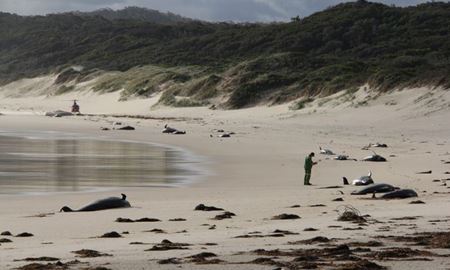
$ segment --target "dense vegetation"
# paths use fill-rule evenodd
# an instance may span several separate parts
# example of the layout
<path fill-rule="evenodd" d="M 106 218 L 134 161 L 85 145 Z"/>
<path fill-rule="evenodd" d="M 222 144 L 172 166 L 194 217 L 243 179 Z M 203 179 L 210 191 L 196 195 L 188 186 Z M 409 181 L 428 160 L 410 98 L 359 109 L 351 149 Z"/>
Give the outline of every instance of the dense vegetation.
<path fill-rule="evenodd" d="M 72 15 L 87 16 L 93 17 L 97 16 L 105 18 L 109 20 L 132 20 L 150 22 L 160 24 L 174 24 L 182 22 L 192 22 L 192 19 L 183 17 L 179 15 L 168 12 L 167 13 L 163 13 L 159 11 L 145 8 L 133 7 L 131 6 L 117 11 L 107 8 L 94 11 L 90 12 L 71 12 Z"/>
<path fill-rule="evenodd" d="M 128 95 L 147 95 L 159 89 L 152 79 L 155 75 L 159 76 L 158 83 L 168 83 L 169 87 L 163 99 L 172 105 L 176 97 L 182 96 L 194 98 L 189 104 L 204 104 L 208 100 L 220 95 L 228 97 L 223 105 L 228 108 L 240 108 L 262 103 L 276 104 L 302 97 L 325 95 L 367 83 L 381 91 L 398 87 L 429 84 L 450 87 L 450 3 L 429 3 L 407 8 L 393 7 L 361 0 L 356 2 L 341 4 L 300 20 L 294 20 L 290 23 L 252 24 L 207 23 L 198 21 L 191 21 L 168 24 L 159 24 L 141 20 L 116 20 L 98 16 L 84 16 L 68 14 L 28 17 L 0 13 L 0 84 L 26 77 L 32 77 L 51 72 L 64 70 L 71 65 L 84 66 L 83 72 L 68 78 L 82 77 L 101 70 L 126 72 L 135 67 L 152 66 L 152 73 L 140 72 L 129 90 L 123 82 L 115 90 L 126 88 Z M 108 82 L 104 82 L 103 87 L 108 87 Z"/>

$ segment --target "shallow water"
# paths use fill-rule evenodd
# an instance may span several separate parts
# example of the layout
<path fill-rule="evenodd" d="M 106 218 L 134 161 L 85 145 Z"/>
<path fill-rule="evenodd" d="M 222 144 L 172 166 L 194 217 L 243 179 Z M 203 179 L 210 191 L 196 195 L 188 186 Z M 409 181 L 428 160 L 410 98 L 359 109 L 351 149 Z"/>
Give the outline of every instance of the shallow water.
<path fill-rule="evenodd" d="M 71 134 L 45 133 L 22 133 L 0 132 L 0 194 L 34 193 L 49 192 L 67 192 L 88 191 L 118 187 L 176 186 L 191 181 L 199 172 L 193 169 L 198 161 L 185 153 L 171 148 L 142 143 L 104 140 L 83 137 Z"/>

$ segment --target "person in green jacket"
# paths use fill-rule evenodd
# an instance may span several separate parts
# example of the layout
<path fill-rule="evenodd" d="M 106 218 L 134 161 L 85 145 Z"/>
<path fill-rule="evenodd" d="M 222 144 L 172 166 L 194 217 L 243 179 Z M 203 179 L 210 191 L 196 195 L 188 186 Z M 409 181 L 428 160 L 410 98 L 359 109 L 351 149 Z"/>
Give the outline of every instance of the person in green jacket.
<path fill-rule="evenodd" d="M 304 169 L 305 169 L 304 185 L 311 185 L 310 180 L 311 176 L 312 166 L 317 164 L 317 162 L 313 162 L 311 158 L 315 156 L 314 152 L 311 152 L 305 159 Z"/>

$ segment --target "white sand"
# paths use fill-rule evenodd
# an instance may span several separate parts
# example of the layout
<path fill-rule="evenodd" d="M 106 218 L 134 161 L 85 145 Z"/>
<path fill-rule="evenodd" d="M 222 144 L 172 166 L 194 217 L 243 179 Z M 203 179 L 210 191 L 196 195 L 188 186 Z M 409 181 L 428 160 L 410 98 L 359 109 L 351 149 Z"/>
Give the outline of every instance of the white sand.
<path fill-rule="evenodd" d="M 449 219 L 449 188 L 431 180 L 449 178 L 450 165 L 444 164 L 440 160 L 450 161 L 449 92 L 441 89 L 432 90 L 431 95 L 423 96 L 425 89 L 414 89 L 395 92 L 368 101 L 368 105 L 352 107 L 374 94 L 361 88 L 353 100 L 336 104 L 319 100 L 301 111 L 290 111 L 287 105 L 230 111 L 210 110 L 204 108 L 168 109 L 150 110 L 157 98 L 117 103 L 118 94 L 97 96 L 87 92 L 56 97 L 2 97 L 0 104 L 0 130 L 73 132 L 107 138 L 132 140 L 165 144 L 183 148 L 205 158 L 206 162 L 202 165 L 209 173 L 188 186 L 176 188 L 121 189 L 127 195 L 134 208 L 84 213 L 59 213 L 60 206 L 67 205 L 77 208 L 102 197 L 118 196 L 119 191 L 106 192 L 0 196 L 0 231 L 10 231 L 14 234 L 25 232 L 33 233 L 35 237 L 25 238 L 9 237 L 14 243 L 2 243 L 0 247 L 0 269 L 9 269 L 27 264 L 16 260 L 28 257 L 53 256 L 66 262 L 76 258 L 72 251 L 82 249 L 93 249 L 114 255 L 110 257 L 78 259 L 92 266 L 104 266 L 113 269 L 271 269 L 276 266 L 225 264 L 203 266 L 190 263 L 179 265 L 159 265 L 155 260 L 173 257 L 181 258 L 204 251 L 216 253 L 222 259 L 229 262 L 249 261 L 257 257 L 235 253 L 263 248 L 270 249 L 310 248 L 314 246 L 286 245 L 290 241 L 306 239 L 321 235 L 330 238 L 350 238 L 339 242 L 372 240 L 379 235 L 398 235 L 426 231 L 448 231 L 449 222 L 427 222 L 434 219 Z M 338 189 L 318 189 L 322 187 L 342 184 L 341 177 L 346 175 L 350 180 L 366 174 L 370 169 L 373 173 L 374 180 L 416 190 L 424 204 L 408 204 L 414 199 L 394 200 L 366 200 L 348 194 L 357 188 L 350 186 Z M 180 117 L 180 121 L 132 119 L 120 119 L 121 122 L 135 126 L 138 130 L 129 132 L 111 131 L 100 131 L 100 127 L 108 127 L 117 119 L 93 116 L 54 118 L 40 116 L 44 111 L 70 108 L 72 98 L 80 99 L 82 113 L 136 114 L 157 117 Z M 371 142 L 388 143 L 389 149 L 376 148 L 375 152 L 388 158 L 388 163 L 379 163 L 331 160 L 317 153 L 319 145 L 358 159 L 372 153 L 361 148 Z M 369 225 L 362 230 L 348 231 L 327 226 L 358 227 L 348 222 L 338 222 L 336 209 L 342 205 L 350 205 L 384 223 Z M 397 269 L 448 269 L 450 262 L 446 258 L 432 257 L 433 261 L 382 261 L 377 263 Z M 161 251 L 144 251 L 153 245 L 129 245 L 130 242 L 158 243 L 163 239 L 192 244 L 189 250 Z M 303 157 L 314 150 L 319 163 L 313 170 L 312 187 L 303 186 Z M 199 203 L 221 207 L 236 214 L 233 218 L 220 221 L 211 220 L 218 212 L 199 212 L 192 209 Z M 263 238 L 239 239 L 233 237 L 256 231 L 268 234 L 276 229 L 289 230 L 301 234 L 277 238 Z M 117 217 L 136 218 L 148 217 L 159 218 L 163 222 L 151 223 L 115 223 Z M 165 123 L 187 131 L 187 136 L 162 135 L 161 130 Z M 120 239 L 91 238 L 111 231 L 130 232 Z M 302 219 L 281 221 L 269 218 L 282 213 L 298 214 Z M 237 132 L 230 138 L 218 138 L 215 129 Z M 389 222 L 390 217 L 419 216 L 416 220 Z M 144 232 L 155 228 L 164 229 L 168 234 Z M 46 217 L 26 217 L 41 213 L 56 213 Z M 186 218 L 186 222 L 168 222 L 172 218 Z M 432 175 L 420 175 L 415 172 L 433 170 Z M 385 233 L 376 230 L 389 225 L 391 230 Z M 303 232 L 309 226 L 320 230 L 315 232 Z M 217 225 L 214 231 L 201 224 Z M 386 240 L 388 244 L 395 246 L 406 245 Z M 341 196 L 345 202 L 331 202 Z M 327 205 L 319 208 L 307 206 L 315 204 Z M 298 203 L 301 208 L 287 208 Z M 76 265 L 75 270 L 89 265 Z M 218 243 L 215 247 L 204 243 Z M 432 194 L 440 191 L 447 194 Z"/>

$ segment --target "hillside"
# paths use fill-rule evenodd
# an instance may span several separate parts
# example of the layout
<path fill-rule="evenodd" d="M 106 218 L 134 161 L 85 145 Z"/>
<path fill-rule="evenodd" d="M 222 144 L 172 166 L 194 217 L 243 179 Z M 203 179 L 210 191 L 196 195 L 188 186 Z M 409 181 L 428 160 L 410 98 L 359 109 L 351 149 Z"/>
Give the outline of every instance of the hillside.
<path fill-rule="evenodd" d="M 125 8 L 121 10 L 114 10 L 107 8 L 94 11 L 90 12 L 71 12 L 71 14 L 80 16 L 85 17 L 93 17 L 97 16 L 102 17 L 109 20 L 131 20 L 147 22 L 155 23 L 160 24 L 175 24 L 180 23 L 191 22 L 194 20 L 187 18 L 183 17 L 179 15 L 175 14 L 169 12 L 165 13 L 155 10 L 144 8 L 130 6 Z"/>
<path fill-rule="evenodd" d="M 5 84 L 23 78 L 29 78 L 52 73 L 61 73 L 55 83 L 58 87 L 57 94 L 76 89 L 77 82 L 99 78 L 93 90 L 108 92 L 122 90 L 122 99 L 137 96 L 148 96 L 164 90 L 160 103 L 175 106 L 192 106 L 213 104 L 226 108 L 240 108 L 263 104 L 279 104 L 303 97 L 324 96 L 343 90 L 351 91 L 366 83 L 380 91 L 409 86 L 428 85 L 450 87 L 450 3 L 427 3 L 415 7 L 401 8 L 361 1 L 352 3 L 341 4 L 298 21 L 272 24 L 245 24 L 209 23 L 194 21 L 175 24 L 160 24 L 139 20 L 117 20 L 96 16 L 83 16 L 72 14 L 24 17 L 4 13 L 0 13 L 0 84 Z"/>

